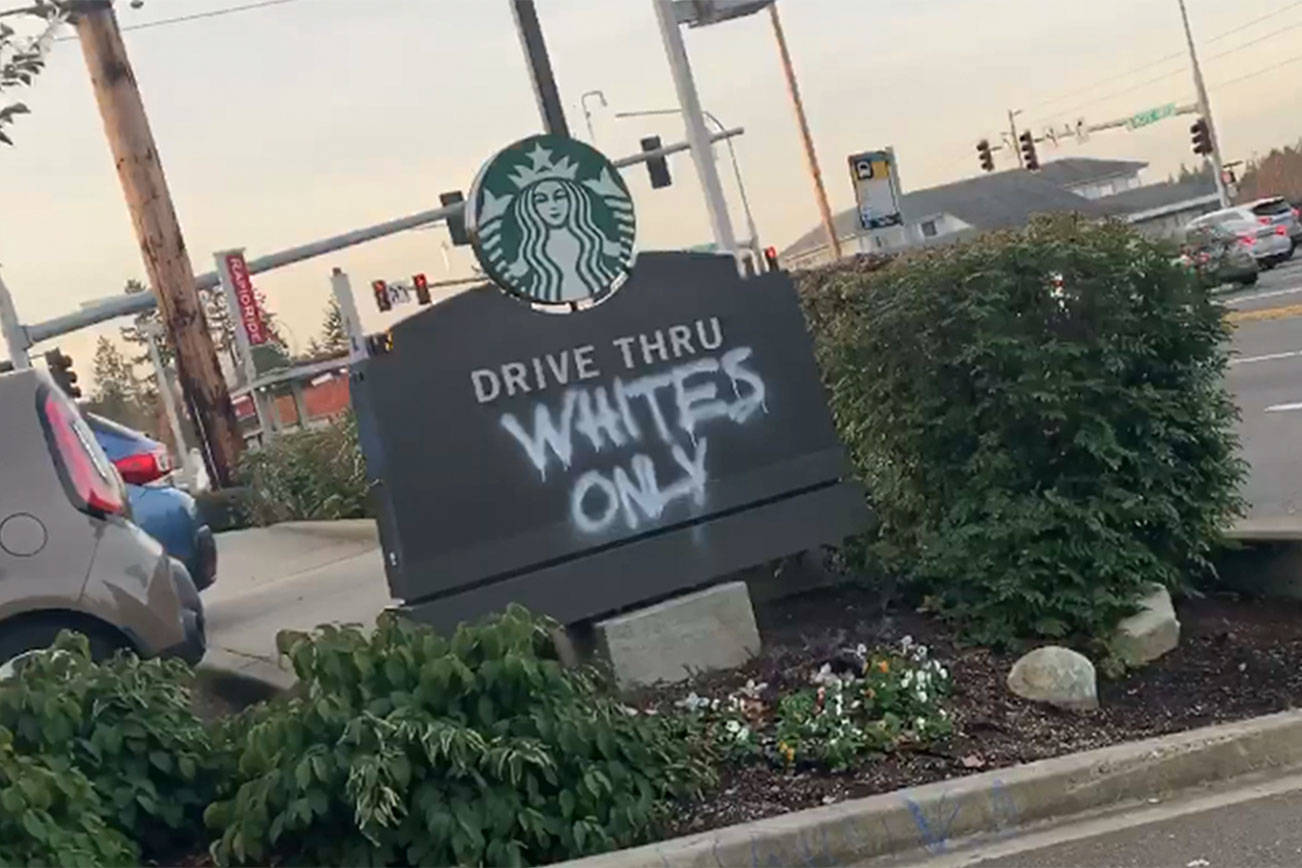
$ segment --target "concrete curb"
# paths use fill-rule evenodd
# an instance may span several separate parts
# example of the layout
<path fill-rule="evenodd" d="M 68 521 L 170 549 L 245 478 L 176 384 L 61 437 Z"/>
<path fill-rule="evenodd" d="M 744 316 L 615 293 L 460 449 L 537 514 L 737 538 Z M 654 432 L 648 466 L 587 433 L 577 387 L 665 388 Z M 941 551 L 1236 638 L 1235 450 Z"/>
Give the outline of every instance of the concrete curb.
<path fill-rule="evenodd" d="M 298 682 L 294 674 L 281 668 L 272 661 L 259 657 L 237 654 L 211 645 L 196 668 L 196 677 L 202 686 L 233 707 L 241 708 L 259 701 L 267 700 L 291 689 Z"/>
<path fill-rule="evenodd" d="M 301 521 L 285 522 L 268 526 L 267 531 L 285 530 L 343 541 L 367 543 L 378 545 L 378 529 L 374 519 L 346 519 L 327 521 Z"/>
<path fill-rule="evenodd" d="M 837 865 L 916 850 L 940 854 L 953 839 L 978 834 L 1007 834 L 1028 822 L 1068 816 L 1130 800 L 1142 800 L 1184 788 L 1302 762 L 1302 711 L 1287 712 L 1080 753 L 798 812 L 567 863 L 588 868 L 626 868 L 630 866 L 744 866 Z"/>

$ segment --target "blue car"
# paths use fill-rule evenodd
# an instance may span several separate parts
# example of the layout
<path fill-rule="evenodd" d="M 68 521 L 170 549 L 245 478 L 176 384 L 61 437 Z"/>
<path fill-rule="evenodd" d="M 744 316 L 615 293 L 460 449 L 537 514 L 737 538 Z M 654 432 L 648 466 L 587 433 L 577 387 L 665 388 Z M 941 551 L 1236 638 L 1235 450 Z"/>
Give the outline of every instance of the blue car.
<path fill-rule="evenodd" d="M 134 522 L 162 545 L 169 555 L 185 565 L 199 591 L 209 587 L 215 579 L 217 559 L 215 543 L 210 528 L 201 521 L 194 499 L 187 493 L 162 480 L 172 472 L 166 446 L 139 432 L 93 413 L 83 412 L 86 421 L 103 451 L 114 464 L 125 481 Z"/>

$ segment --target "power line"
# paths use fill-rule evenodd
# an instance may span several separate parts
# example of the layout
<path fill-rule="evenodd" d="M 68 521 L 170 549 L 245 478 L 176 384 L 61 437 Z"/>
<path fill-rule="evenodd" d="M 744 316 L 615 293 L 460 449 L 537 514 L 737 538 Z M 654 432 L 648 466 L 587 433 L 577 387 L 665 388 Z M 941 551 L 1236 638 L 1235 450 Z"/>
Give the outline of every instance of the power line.
<path fill-rule="evenodd" d="M 1038 108 L 1058 102 L 1080 93 L 1134 74 L 1185 56 L 1184 51 L 1171 54 L 1121 73 L 1112 75 L 1086 86 L 1065 92 L 1057 96 L 1038 101 L 1027 108 L 1028 113 Z M 1302 0 L 1295 1 L 1207 39 L 1204 43 L 1208 45 L 1233 35 L 1280 14 L 1302 6 Z M 1288 27 L 1224 52 L 1220 53 L 1209 59 L 1220 57 L 1249 46 L 1293 27 Z M 1054 117 L 1060 116 L 1069 112 L 1057 112 Z M 1181 70 L 1161 76 L 1158 80 Z M 1152 79 L 1145 83 L 1152 83 Z"/>
<path fill-rule="evenodd" d="M 260 1 L 237 6 L 227 7 L 202 12 L 128 25 L 119 28 L 124 32 L 148 29 L 169 25 L 219 17 L 230 14 L 255 10 L 273 6 L 296 2 L 298 0 L 258 0 Z M 65 41 L 77 38 L 71 35 L 58 38 L 54 41 Z"/>
<path fill-rule="evenodd" d="M 1262 68 L 1250 73 L 1223 82 L 1217 83 L 1214 87 L 1220 88 L 1229 86 L 1240 82 L 1269 72 L 1283 66 L 1302 61 L 1302 54 Z"/>

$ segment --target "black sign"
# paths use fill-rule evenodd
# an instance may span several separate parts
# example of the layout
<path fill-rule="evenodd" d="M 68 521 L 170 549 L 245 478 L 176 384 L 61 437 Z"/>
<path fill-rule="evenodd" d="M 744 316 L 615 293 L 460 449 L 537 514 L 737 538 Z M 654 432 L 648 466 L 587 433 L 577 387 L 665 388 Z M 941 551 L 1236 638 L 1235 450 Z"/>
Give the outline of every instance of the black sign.
<path fill-rule="evenodd" d="M 628 283 L 601 305 L 572 313 L 541 312 L 490 287 L 471 290 L 427 309 L 392 328 L 393 351 L 355 364 L 353 394 L 369 473 L 374 478 L 381 535 L 392 592 L 423 619 L 448 624 L 516 601 L 570 622 L 656 598 L 785 554 L 836 541 L 861 528 L 865 512 L 859 489 L 843 482 L 847 467 L 828 412 L 794 288 L 784 273 L 742 280 L 728 257 L 653 252 L 640 257 Z"/>

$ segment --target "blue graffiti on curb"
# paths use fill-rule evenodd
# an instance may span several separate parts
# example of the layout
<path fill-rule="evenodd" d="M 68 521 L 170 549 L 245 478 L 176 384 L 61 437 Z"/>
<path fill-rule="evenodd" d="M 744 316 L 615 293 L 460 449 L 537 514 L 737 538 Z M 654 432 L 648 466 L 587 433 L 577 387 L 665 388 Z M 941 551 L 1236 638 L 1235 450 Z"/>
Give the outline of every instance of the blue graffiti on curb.
<path fill-rule="evenodd" d="M 952 810 L 945 814 L 947 795 L 943 795 L 935 804 L 932 817 L 928 817 L 924 808 L 907 795 L 903 799 L 918 829 L 923 847 L 933 854 L 943 853 L 950 835 L 950 831 L 960 808 L 960 804 L 954 804 Z"/>

